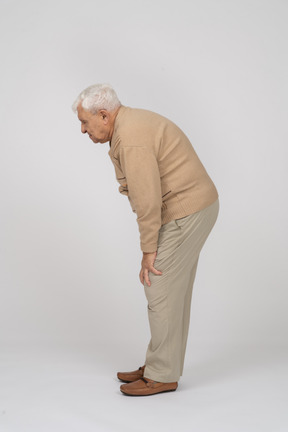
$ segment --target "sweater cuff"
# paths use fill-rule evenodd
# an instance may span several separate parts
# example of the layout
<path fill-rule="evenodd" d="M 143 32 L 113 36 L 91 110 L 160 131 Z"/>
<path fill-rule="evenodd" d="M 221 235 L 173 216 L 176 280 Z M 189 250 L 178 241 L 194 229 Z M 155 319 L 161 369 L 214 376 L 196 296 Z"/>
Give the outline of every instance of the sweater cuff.
<path fill-rule="evenodd" d="M 157 243 L 143 244 L 142 242 L 140 243 L 142 252 L 145 252 L 152 253 L 156 251 L 157 251 L 157 245 L 158 247 Z"/>

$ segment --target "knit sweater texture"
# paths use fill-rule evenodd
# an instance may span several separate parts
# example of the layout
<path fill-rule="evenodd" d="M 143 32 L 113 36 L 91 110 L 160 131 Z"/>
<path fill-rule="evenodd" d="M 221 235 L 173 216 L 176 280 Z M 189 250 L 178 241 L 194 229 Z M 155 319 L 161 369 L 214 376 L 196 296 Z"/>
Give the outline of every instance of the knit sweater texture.
<path fill-rule="evenodd" d="M 171 121 L 156 113 L 146 110 L 127 107 L 122 105 L 119 110 L 115 120 L 113 133 L 110 143 L 110 149 L 108 153 L 114 166 L 116 178 L 120 185 L 119 192 L 128 197 L 132 210 L 137 216 L 137 220 L 140 236 L 140 246 L 142 251 L 151 253 L 157 250 L 159 230 L 161 226 L 175 219 L 181 218 L 199 211 L 207 207 L 217 200 L 218 192 L 213 182 L 205 169 L 191 143 L 182 130 Z"/>

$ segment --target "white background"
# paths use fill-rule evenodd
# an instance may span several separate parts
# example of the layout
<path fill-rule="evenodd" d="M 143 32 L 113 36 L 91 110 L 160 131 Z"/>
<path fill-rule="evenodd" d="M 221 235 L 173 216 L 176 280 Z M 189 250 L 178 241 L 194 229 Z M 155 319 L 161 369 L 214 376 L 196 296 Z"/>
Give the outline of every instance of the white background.
<path fill-rule="evenodd" d="M 127 431 L 158 430 L 203 431 L 287 431 L 284 394 L 287 384 L 287 204 L 287 36 L 288 3 L 284 0 L 177 0 L 37 1 L 1 0 L 1 138 L 1 292 L 0 315 L 1 367 L 4 385 L 0 391 L 0 431 Z M 80 133 L 80 123 L 70 108 L 79 92 L 90 84 L 110 82 L 124 105 L 152 110 L 166 116 L 179 125 L 188 136 L 219 192 L 220 208 L 218 220 L 201 253 L 193 294 L 191 321 L 184 374 L 176 393 L 137 399 L 122 397 L 115 375 L 117 370 L 134 369 L 143 364 L 149 336 L 145 294 L 139 279 L 141 254 L 137 221 L 126 198 L 119 194 L 113 166 L 108 155 L 109 144 L 94 144 Z"/>

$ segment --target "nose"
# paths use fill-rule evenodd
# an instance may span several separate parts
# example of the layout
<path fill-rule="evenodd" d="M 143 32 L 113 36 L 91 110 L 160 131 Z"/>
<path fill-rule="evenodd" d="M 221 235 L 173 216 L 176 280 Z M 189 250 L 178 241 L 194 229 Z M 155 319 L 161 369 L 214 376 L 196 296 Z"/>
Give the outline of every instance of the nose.
<path fill-rule="evenodd" d="M 81 132 L 84 134 L 87 132 L 86 129 L 85 125 L 83 124 L 81 124 Z"/>

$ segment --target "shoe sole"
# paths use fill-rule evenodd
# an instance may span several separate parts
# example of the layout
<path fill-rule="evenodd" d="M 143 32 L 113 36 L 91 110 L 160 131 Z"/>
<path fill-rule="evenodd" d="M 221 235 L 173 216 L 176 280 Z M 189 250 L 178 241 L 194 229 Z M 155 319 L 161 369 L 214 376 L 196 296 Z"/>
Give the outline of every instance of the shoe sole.
<path fill-rule="evenodd" d="M 130 383 L 135 381 L 131 381 L 123 380 L 118 378 L 118 380 L 124 383 Z"/>
<path fill-rule="evenodd" d="M 135 395 L 123 392 L 120 388 L 120 392 L 121 391 L 123 395 L 128 396 L 136 397 L 147 396 L 151 396 L 156 395 L 161 393 L 165 393 L 169 392 L 176 391 L 176 389 L 165 390 L 154 393 L 148 394 L 143 394 Z"/>
<path fill-rule="evenodd" d="M 126 380 L 122 379 L 117 376 L 118 380 L 124 383 L 129 383 L 134 382 L 142 378 L 143 376 L 143 372 L 141 376 L 139 376 L 133 380 Z M 140 368 L 139 369 L 140 371 Z"/>
<path fill-rule="evenodd" d="M 134 380 L 129 381 L 121 379 L 117 377 L 119 381 L 120 381 L 124 383 L 129 383 L 134 382 L 140 379 L 141 378 L 138 378 Z"/>

